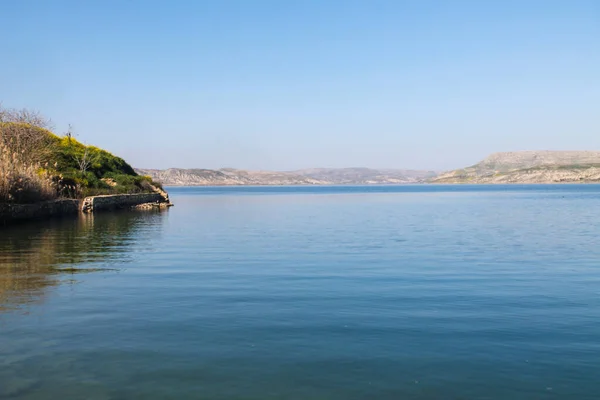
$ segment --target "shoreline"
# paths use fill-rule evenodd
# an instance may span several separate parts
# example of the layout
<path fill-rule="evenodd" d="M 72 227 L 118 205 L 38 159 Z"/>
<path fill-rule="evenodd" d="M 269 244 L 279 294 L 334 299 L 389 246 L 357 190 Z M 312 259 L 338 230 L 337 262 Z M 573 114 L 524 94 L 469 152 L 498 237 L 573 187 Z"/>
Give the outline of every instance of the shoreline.
<path fill-rule="evenodd" d="M 43 220 L 73 216 L 77 218 L 82 214 L 120 210 L 161 210 L 173 206 L 166 191 L 161 190 L 153 193 L 122 194 L 90 196 L 82 199 L 61 199 L 29 204 L 22 204 L 0 203 L 0 228 L 13 225 L 39 220 Z M 546 182 L 526 183 L 522 182 L 490 183 L 470 183 L 464 182 L 442 183 L 422 182 L 400 183 L 360 184 L 292 184 L 284 185 L 280 184 L 246 185 L 235 184 L 195 185 L 165 185 L 165 187 L 180 188 L 278 188 L 355 187 L 383 187 L 406 186 L 457 186 L 484 186 L 493 187 L 510 186 L 514 187 L 527 186 L 596 185 L 600 183 L 587 181 L 580 182 L 570 181 L 566 182 Z"/>
<path fill-rule="evenodd" d="M 417 182 L 395 183 L 359 183 L 337 184 L 208 184 L 204 185 L 168 184 L 164 184 L 164 187 L 179 188 L 190 187 L 357 187 L 414 186 L 456 186 L 460 185 L 487 186 L 516 185 L 591 185 L 600 184 L 600 181 L 566 181 L 562 182 L 475 182 Z"/>
<path fill-rule="evenodd" d="M 34 221 L 74 216 L 78 218 L 83 214 L 121 210 L 142 210 L 163 209 L 173 206 L 166 192 L 128 194 L 90 196 L 82 199 L 60 199 L 28 204 L 20 204 L 0 203 L 0 227 L 9 226 Z"/>

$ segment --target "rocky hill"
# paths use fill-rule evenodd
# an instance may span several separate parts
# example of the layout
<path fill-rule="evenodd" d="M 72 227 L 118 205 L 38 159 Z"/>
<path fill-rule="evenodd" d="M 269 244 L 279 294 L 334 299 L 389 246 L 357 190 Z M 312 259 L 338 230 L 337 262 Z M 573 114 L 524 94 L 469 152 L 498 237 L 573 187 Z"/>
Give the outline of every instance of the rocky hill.
<path fill-rule="evenodd" d="M 327 182 L 331 184 L 390 184 L 413 183 L 422 182 L 424 179 L 436 176 L 436 172 L 432 171 L 406 170 L 384 169 L 354 168 L 318 168 L 314 169 L 307 169 L 294 171 L 295 174 Z"/>
<path fill-rule="evenodd" d="M 308 169 L 288 172 L 266 171 L 251 171 L 225 168 L 217 170 L 203 169 L 182 169 L 172 168 L 167 170 L 147 169 L 136 169 L 139 174 L 150 176 L 154 179 L 166 185 L 177 186 L 239 185 L 314 185 L 337 184 L 392 184 L 421 182 L 426 178 L 435 176 L 435 172 L 429 171 L 395 170 L 380 170 L 364 168 L 318 169 Z"/>
<path fill-rule="evenodd" d="M 60 198 L 80 199 L 88 196 L 141 193 L 153 193 L 157 186 L 147 177 L 138 175 L 126 161 L 102 149 L 79 142 L 69 132 L 63 136 L 57 135 L 48 129 L 49 121 L 38 113 L 26 109 L 20 110 L 3 108 L 0 104 L 0 204 L 8 205 L 37 203 Z"/>
<path fill-rule="evenodd" d="M 166 170 L 148 169 L 137 169 L 137 173 L 149 176 L 165 185 L 176 186 L 202 186 L 243 185 L 301 185 L 322 184 L 327 183 L 300 175 L 282 172 L 258 171 L 251 171 L 231 169 L 221 169 L 217 170 L 203 169 L 185 169 L 171 168 Z"/>
<path fill-rule="evenodd" d="M 518 152 L 495 153 L 473 166 L 443 173 L 429 181 L 433 183 L 542 183 L 600 182 L 600 152 L 594 151 L 524 151 Z"/>

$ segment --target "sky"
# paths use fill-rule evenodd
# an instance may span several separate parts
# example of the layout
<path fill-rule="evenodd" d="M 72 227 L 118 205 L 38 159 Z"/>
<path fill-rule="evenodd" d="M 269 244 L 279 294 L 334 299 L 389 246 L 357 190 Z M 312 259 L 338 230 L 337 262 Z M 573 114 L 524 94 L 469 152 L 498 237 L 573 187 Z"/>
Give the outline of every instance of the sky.
<path fill-rule="evenodd" d="M 290 170 L 312 167 L 407 168 L 445 170 L 471 165 L 493 152 L 525 150 L 600 150 L 600 0 L 504 0 L 500 1 L 426 0 L 163 0 L 52 0 L 0 0 L 0 101 L 6 107 L 37 109 L 52 119 L 57 133 L 64 132 L 71 123 L 78 140 L 110 150 L 138 168 L 223 168 Z"/>

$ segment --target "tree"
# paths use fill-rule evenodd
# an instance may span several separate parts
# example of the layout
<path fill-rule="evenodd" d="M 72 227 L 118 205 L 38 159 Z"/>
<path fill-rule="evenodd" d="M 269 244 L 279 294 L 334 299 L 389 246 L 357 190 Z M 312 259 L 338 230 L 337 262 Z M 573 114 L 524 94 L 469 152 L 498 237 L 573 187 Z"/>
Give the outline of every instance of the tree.
<path fill-rule="evenodd" d="M 34 110 L 22 109 L 14 109 L 4 108 L 0 102 L 0 122 L 6 122 L 21 123 L 45 129 L 52 129 L 52 121 L 44 116 L 38 111 Z"/>
<path fill-rule="evenodd" d="M 75 159 L 78 165 L 80 171 L 83 176 L 92 164 L 96 162 L 98 158 L 97 155 L 92 152 L 88 146 L 85 146 L 83 153 L 79 156 L 75 156 Z"/>
<path fill-rule="evenodd" d="M 0 144 L 26 164 L 42 163 L 46 162 L 50 153 L 53 142 L 47 130 L 51 125 L 50 120 L 44 117 L 37 111 L 10 109 L 4 108 L 0 103 Z"/>
<path fill-rule="evenodd" d="M 71 123 L 70 125 L 69 123 L 67 133 L 66 131 L 65 136 L 68 140 L 69 144 L 73 143 L 72 142 L 73 133 L 73 129 Z"/>

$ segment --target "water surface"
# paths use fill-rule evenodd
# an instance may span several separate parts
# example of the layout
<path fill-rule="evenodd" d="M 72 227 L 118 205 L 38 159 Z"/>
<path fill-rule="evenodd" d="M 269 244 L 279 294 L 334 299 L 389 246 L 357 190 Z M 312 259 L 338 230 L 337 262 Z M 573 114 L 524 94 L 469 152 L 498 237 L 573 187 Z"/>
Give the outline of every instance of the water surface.
<path fill-rule="evenodd" d="M 600 185 L 533 186 L 418 186 L 238 188 L 172 188 L 169 193 L 177 206 L 164 213 L 142 212 L 100 214 L 77 220 L 67 219 L 0 229 L 0 399 L 27 399 L 556 399 L 560 398 L 597 399 L 600 392 Z"/>

